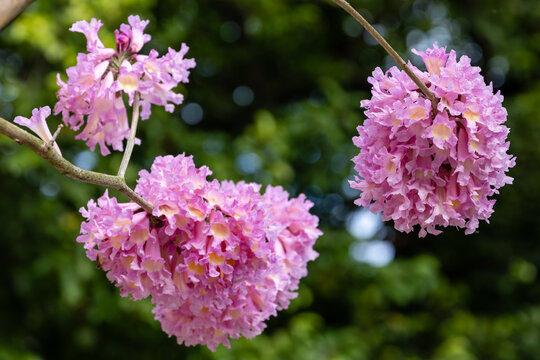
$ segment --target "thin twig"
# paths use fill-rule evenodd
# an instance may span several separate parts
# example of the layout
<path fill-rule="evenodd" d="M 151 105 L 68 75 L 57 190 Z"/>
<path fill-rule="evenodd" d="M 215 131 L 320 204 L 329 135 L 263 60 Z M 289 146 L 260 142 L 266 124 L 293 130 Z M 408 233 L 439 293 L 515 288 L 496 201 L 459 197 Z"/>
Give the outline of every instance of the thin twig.
<path fill-rule="evenodd" d="M 377 31 L 367 20 L 363 17 L 345 0 L 332 0 L 341 7 L 358 21 L 377 41 L 396 62 L 400 68 L 404 70 L 431 102 L 432 106 L 436 110 L 438 101 L 435 96 L 407 65 L 403 59 L 399 55 Z"/>
<path fill-rule="evenodd" d="M 55 132 L 52 136 L 52 140 L 45 144 L 45 151 L 46 151 L 51 147 L 53 146 L 56 140 L 56 139 L 64 125 L 63 124 L 59 124 Z"/>
<path fill-rule="evenodd" d="M 34 0 L 0 0 L 0 30 L 4 28 L 7 24 L 23 11 L 26 7 L 30 5 Z"/>
<path fill-rule="evenodd" d="M 132 119 L 129 137 L 127 143 L 119 169 L 117 175 L 122 178 L 125 178 L 125 173 L 128 166 L 135 142 L 135 138 L 139 116 L 139 105 L 140 93 L 136 91 L 132 108 Z"/>
<path fill-rule="evenodd" d="M 82 169 L 74 165 L 60 155 L 52 148 L 45 149 L 43 141 L 4 119 L 0 117 L 0 132 L 20 144 L 28 147 L 50 164 L 62 174 L 79 181 L 104 186 L 118 190 L 140 206 L 150 214 L 152 214 L 153 206 L 127 186 L 124 179 L 118 176 L 104 174 Z"/>
<path fill-rule="evenodd" d="M 63 123 L 59 124 L 55 132 L 52 137 L 52 140 L 55 141 L 60 132 L 64 125 L 62 124 Z"/>

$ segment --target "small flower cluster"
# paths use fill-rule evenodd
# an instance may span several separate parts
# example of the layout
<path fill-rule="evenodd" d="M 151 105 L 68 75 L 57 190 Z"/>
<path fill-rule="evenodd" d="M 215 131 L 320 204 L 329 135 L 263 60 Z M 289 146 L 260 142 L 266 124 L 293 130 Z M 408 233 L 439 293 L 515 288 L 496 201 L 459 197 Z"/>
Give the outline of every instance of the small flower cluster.
<path fill-rule="evenodd" d="M 469 57 L 463 56 L 457 62 L 455 52 L 446 53 L 446 48 L 439 48 L 435 42 L 433 49 L 428 49 L 424 52 L 412 51 L 423 59 L 428 71 L 423 72 L 410 65 L 417 76 L 423 81 L 439 100 L 436 111 L 432 112 L 432 103 L 420 93 L 417 85 L 403 72 L 394 67 L 384 73 L 377 67 L 368 81 L 373 85 L 372 98 L 361 102 L 367 117 L 362 126 L 358 127 L 359 136 L 353 138 L 354 144 L 362 150 L 353 160 L 358 176 L 350 185 L 362 192 L 356 204 L 367 207 L 374 213 L 382 212 L 383 220 L 393 220 L 397 230 L 410 232 L 414 225 L 420 225 L 420 236 L 440 233 L 436 226 L 466 227 L 465 234 L 472 234 L 477 228 L 480 220 L 488 220 L 493 211 L 495 200 L 489 199 L 500 187 L 513 182 L 505 173 L 515 165 L 515 158 L 508 154 L 509 144 L 506 140 L 509 130 L 504 124 L 507 115 L 500 92 L 494 93 L 491 85 L 486 85 L 478 67 L 471 66 Z"/>
<path fill-rule="evenodd" d="M 128 16 L 129 25 L 123 24 L 115 31 L 116 49 L 106 48 L 98 37 L 98 32 L 102 25 L 101 21 L 93 19 L 89 23 L 85 21 L 75 22 L 69 30 L 82 33 L 87 37 L 87 53 L 78 53 L 76 66 L 67 69 L 68 78 L 66 83 L 57 74 L 57 83 L 60 88 L 57 94 L 58 100 L 54 110 L 55 114 L 61 113 L 65 124 L 77 132 L 84 124 L 84 128 L 75 138 L 86 141 L 87 146 L 93 151 L 99 143 L 102 155 L 110 154 L 109 146 L 118 151 L 123 151 L 123 141 L 129 137 L 129 126 L 127 113 L 123 99 L 123 92 L 129 96 L 129 104 L 133 105 L 135 94 L 140 93 L 141 119 L 149 119 L 151 112 L 151 104 L 162 106 L 169 112 L 174 111 L 174 104 L 181 104 L 184 96 L 171 90 L 180 84 L 188 82 L 189 70 L 195 66 L 194 59 L 183 59 L 189 48 L 183 43 L 179 52 L 169 48 L 168 53 L 161 57 L 154 49 L 147 55 L 138 54 L 144 44 L 150 40 L 151 36 L 143 32 L 149 21 L 143 21 L 137 16 Z"/>
<path fill-rule="evenodd" d="M 205 180 L 212 173 L 207 167 L 195 168 L 191 157 L 179 156 L 156 157 L 150 172 L 141 171 L 136 191 L 154 206 L 153 218 L 133 203 L 120 203 L 106 194 L 96 202 L 89 200 L 88 209 L 80 209 L 87 221 L 83 222 L 77 242 L 83 242 L 89 259 L 97 260 L 101 268 L 106 271 L 108 279 L 121 288 L 121 294 L 137 300 L 151 295 L 156 319 L 160 321 L 165 332 L 187 345 L 204 344 L 214 351 L 220 343 L 229 346 L 229 338 L 252 337 L 260 333 L 265 326 L 264 321 L 281 309 L 288 307 L 289 300 L 295 297 L 299 279 L 307 274 L 307 262 L 318 257 L 312 246 L 320 234 L 317 217 L 308 212 L 312 205 L 303 195 L 289 200 L 289 194 L 280 187 L 268 187 L 263 195 L 259 194 L 260 186 L 256 184 L 210 181 Z"/>

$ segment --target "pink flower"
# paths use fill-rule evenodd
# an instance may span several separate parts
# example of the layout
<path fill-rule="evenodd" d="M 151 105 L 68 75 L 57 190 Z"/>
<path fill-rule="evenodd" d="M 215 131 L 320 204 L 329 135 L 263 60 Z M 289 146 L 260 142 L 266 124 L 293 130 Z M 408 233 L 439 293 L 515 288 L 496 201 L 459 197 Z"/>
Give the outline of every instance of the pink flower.
<path fill-rule="evenodd" d="M 439 48 L 435 42 L 433 49 L 428 49 L 424 52 L 412 51 L 423 59 L 428 72 L 422 72 L 409 64 L 439 100 L 436 113 L 432 113 L 430 101 L 423 96 L 416 85 L 404 72 L 393 67 L 385 74 L 378 67 L 368 81 L 373 85 L 372 98 L 361 102 L 367 117 L 363 125 L 358 127 L 359 136 L 353 138 L 354 144 L 360 148 L 360 153 L 353 159 L 358 176 L 350 183 L 352 187 L 362 191 L 356 204 L 370 208 L 373 213 L 381 212 L 384 220 L 393 220 L 396 228 L 401 231 L 410 232 L 414 225 L 420 225 L 420 236 L 440 233 L 438 226 L 466 227 L 465 234 L 472 234 L 477 228 L 480 220 L 489 220 L 495 200 L 489 198 L 501 187 L 513 181 L 505 174 L 515 163 L 515 158 L 508 154 L 509 144 L 506 140 L 509 130 L 504 124 L 507 114 L 502 104 L 503 98 L 498 91 L 495 95 L 491 85 L 486 85 L 478 67 L 471 67 L 469 58 L 464 56 L 457 62 L 455 52 L 446 53 L 446 48 Z"/>
<path fill-rule="evenodd" d="M 93 18 L 90 23 L 83 20 L 81 21 L 75 22 L 69 30 L 73 32 L 79 32 L 85 35 L 87 39 L 87 51 L 92 54 L 97 56 L 100 58 L 108 58 L 114 55 L 115 51 L 112 49 L 106 48 L 101 41 L 98 36 L 98 32 L 102 25 L 101 21 Z"/>
<path fill-rule="evenodd" d="M 151 36 L 147 34 L 144 34 L 144 30 L 148 24 L 149 20 L 142 21 L 138 15 L 130 15 L 128 18 L 129 25 L 121 24 L 120 29 L 121 33 L 126 35 L 129 40 L 129 45 L 127 51 L 134 53 L 138 53 L 142 48 L 144 44 L 151 40 Z"/>
<path fill-rule="evenodd" d="M 156 50 L 151 50 L 149 56 L 138 54 L 144 44 L 150 40 L 151 36 L 143 32 L 149 20 L 142 20 L 137 16 L 128 16 L 129 25 L 123 24 L 115 32 L 116 50 L 105 48 L 98 36 L 98 32 L 102 25 L 101 21 L 93 19 L 89 23 L 85 21 L 76 22 L 69 30 L 83 33 L 87 39 L 87 53 L 79 53 L 76 66 L 67 69 L 68 78 L 66 83 L 57 75 L 57 83 L 60 88 L 57 94 L 58 101 L 54 110 L 55 114 L 61 113 L 65 124 L 77 132 L 84 124 L 84 128 L 77 138 L 86 141 L 87 146 L 93 151 L 99 143 L 102 155 L 110 154 L 109 146 L 118 151 L 123 151 L 123 141 L 129 137 L 129 127 L 126 110 L 121 93 L 129 94 L 129 104 L 133 105 L 135 92 L 140 93 L 141 119 L 150 118 L 152 104 L 165 107 L 171 113 L 176 105 L 183 103 L 183 95 L 172 91 L 181 82 L 188 82 L 189 70 L 195 66 L 194 59 L 183 59 L 188 48 L 184 43 L 178 53 L 170 48 L 168 53 L 160 58 Z"/>
<path fill-rule="evenodd" d="M 121 288 L 121 294 L 137 300 L 151 295 L 156 320 L 160 321 L 164 331 L 186 345 L 205 344 L 213 351 L 221 343 L 229 347 L 229 338 L 254 337 L 265 328 L 264 321 L 289 305 L 289 300 L 295 297 L 300 278 L 307 274 L 306 263 L 318 257 L 313 248 L 316 238 L 322 234 L 318 228 L 318 219 L 308 212 L 312 205 L 303 195 L 295 199 L 289 199 L 289 194 L 280 187 L 268 187 L 264 195 L 259 194 L 260 185 L 254 184 L 210 181 L 206 179 L 211 173 L 207 167 L 196 168 L 191 157 L 179 156 L 156 157 L 150 172 L 141 170 L 136 191 L 154 206 L 154 221 L 134 203 L 120 204 L 106 193 L 96 203 L 92 200 L 81 211 L 86 220 L 81 226 L 81 235 L 76 240 L 83 243 L 90 259 L 98 261 L 110 280 Z"/>
<path fill-rule="evenodd" d="M 53 141 L 52 135 L 48 127 L 46 122 L 46 118 L 51 115 L 51 110 L 49 106 L 38 108 L 32 109 L 32 115 L 30 119 L 20 116 L 15 117 L 14 122 L 19 125 L 27 127 L 35 133 L 46 143 Z M 52 146 L 60 156 L 62 155 L 58 146 L 55 141 Z"/>
<path fill-rule="evenodd" d="M 172 91 L 180 82 L 188 83 L 189 69 L 194 68 L 196 64 L 193 59 L 184 59 L 184 56 L 187 52 L 189 48 L 183 43 L 179 52 L 171 48 L 168 49 L 168 53 L 160 57 L 156 50 L 151 50 L 148 56 L 144 55 L 138 55 L 136 65 L 141 65 L 141 79 L 140 86 L 138 90 L 141 95 L 141 107 L 142 105 L 141 117 L 143 120 L 149 118 L 151 104 L 160 106 L 164 106 L 166 111 L 171 112 L 175 111 L 173 103 L 177 105 L 183 103 L 183 95 Z"/>
<path fill-rule="evenodd" d="M 455 136 L 456 121 L 449 119 L 449 115 L 447 111 L 442 111 L 444 112 L 437 113 L 433 121 L 432 125 L 427 128 L 422 137 L 430 139 L 435 146 L 441 150 L 451 149 L 456 151 L 456 145 L 458 140 L 456 134 Z"/>

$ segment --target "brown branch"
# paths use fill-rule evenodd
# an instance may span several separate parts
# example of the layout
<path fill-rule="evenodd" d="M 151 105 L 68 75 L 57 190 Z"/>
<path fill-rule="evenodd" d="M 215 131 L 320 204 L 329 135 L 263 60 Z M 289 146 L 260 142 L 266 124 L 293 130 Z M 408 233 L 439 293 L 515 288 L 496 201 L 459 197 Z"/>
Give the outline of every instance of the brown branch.
<path fill-rule="evenodd" d="M 341 7 L 358 21 L 377 41 L 391 57 L 395 60 L 399 67 L 405 71 L 406 73 L 415 83 L 431 102 L 431 104 L 435 112 L 437 107 L 438 100 L 435 96 L 407 65 L 403 59 L 399 55 L 377 31 L 365 18 L 360 15 L 346 0 L 334 0 L 332 1 Z"/>
<path fill-rule="evenodd" d="M 74 165 L 60 155 L 51 147 L 46 148 L 43 141 L 4 119 L 0 117 L 0 132 L 20 144 L 28 147 L 45 160 L 62 174 L 79 181 L 103 186 L 115 189 L 121 192 L 140 206 L 150 214 L 152 214 L 153 206 L 127 186 L 124 179 L 120 177 L 82 169 Z"/>
<path fill-rule="evenodd" d="M 4 28 L 8 24 L 28 6 L 35 0 L 0 0 L 0 30 Z"/>

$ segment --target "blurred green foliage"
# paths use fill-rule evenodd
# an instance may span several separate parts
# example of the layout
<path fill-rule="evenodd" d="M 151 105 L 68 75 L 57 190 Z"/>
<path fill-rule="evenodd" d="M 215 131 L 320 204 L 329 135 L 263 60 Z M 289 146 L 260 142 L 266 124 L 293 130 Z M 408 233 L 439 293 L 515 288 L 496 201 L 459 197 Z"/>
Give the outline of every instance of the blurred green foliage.
<path fill-rule="evenodd" d="M 451 1 L 351 0 L 405 58 L 419 64 L 408 49 L 416 46 L 423 49 L 436 40 L 470 56 L 485 76 L 505 95 L 512 152 L 519 161 L 511 173 L 516 183 L 501 190 L 490 224 L 482 223 L 478 233 L 468 236 L 450 228 L 440 236 L 418 239 L 415 234 L 399 234 L 386 225 L 374 237 L 392 241 L 397 256 L 388 266 L 376 267 L 356 261 L 351 250 L 358 241 L 345 228 L 347 218 L 356 208 L 346 181 L 353 173 L 351 159 L 357 151 L 350 141 L 364 118 L 358 102 L 369 95 L 367 77 L 377 65 L 386 69 L 394 63 L 350 17 L 328 1 L 246 0 L 38 0 L 0 34 L 0 116 L 10 119 L 17 115 L 29 116 L 33 107 L 55 104 L 55 75 L 75 63 L 76 53 L 85 49 L 84 36 L 67 31 L 74 21 L 96 17 L 106 23 L 99 36 L 111 47 L 114 29 L 132 13 L 151 20 L 148 30 L 153 39 L 144 49 L 155 48 L 161 53 L 186 41 L 198 63 L 183 91 L 187 103 L 197 103 L 203 111 L 202 121 L 194 124 L 179 106 L 172 115 L 158 109 L 140 128 L 141 147 L 137 147 L 126 179 L 134 186 L 139 168 L 148 168 L 156 156 L 184 152 L 194 155 L 197 166 L 208 165 L 219 179 L 245 180 L 284 186 L 294 195 L 304 191 L 313 202 L 325 234 L 315 246 L 320 256 L 310 267 L 290 308 L 268 322 L 267 331 L 252 340 L 233 340 L 231 350 L 221 347 L 214 354 L 203 347 L 185 347 L 166 337 L 152 317 L 150 302 L 126 300 L 86 256 L 75 240 L 82 219 L 76 210 L 103 193 L 103 189 L 62 177 L 30 151 L 0 135 L 0 226 L 2 230 L 0 258 L 0 359 L 150 359 L 168 357 L 172 359 L 368 359 L 397 360 L 538 359 L 540 352 L 540 287 L 536 278 L 540 259 L 538 208 L 540 201 L 540 122 L 537 115 L 540 102 L 540 8 L 535 0 Z M 121 153 L 103 158 L 90 154 L 69 129 L 63 130 L 58 140 L 67 159 L 113 174 L 120 163 Z M 54 117 L 49 126 L 54 129 L 60 120 Z"/>

